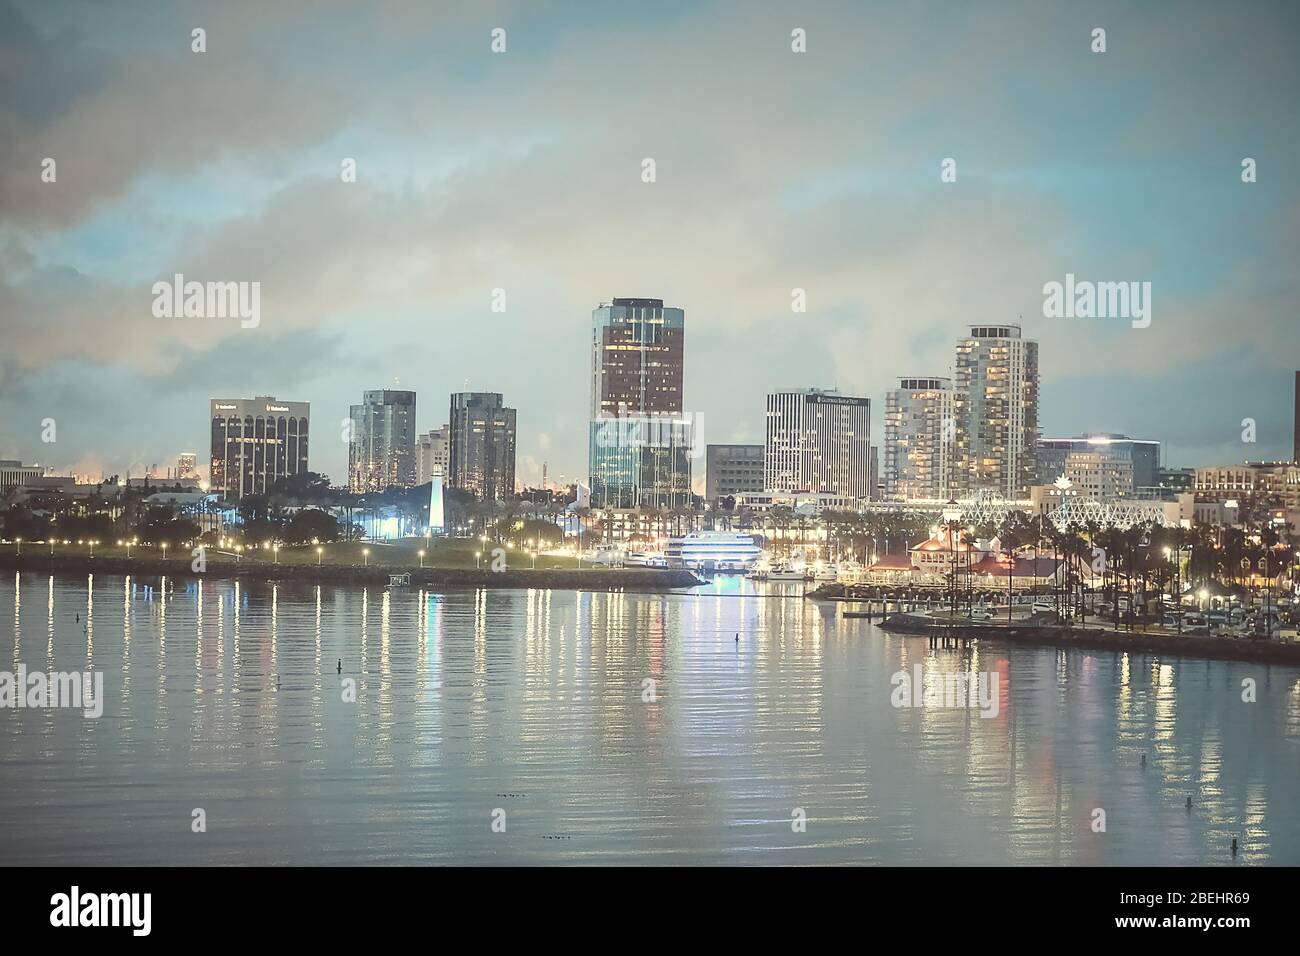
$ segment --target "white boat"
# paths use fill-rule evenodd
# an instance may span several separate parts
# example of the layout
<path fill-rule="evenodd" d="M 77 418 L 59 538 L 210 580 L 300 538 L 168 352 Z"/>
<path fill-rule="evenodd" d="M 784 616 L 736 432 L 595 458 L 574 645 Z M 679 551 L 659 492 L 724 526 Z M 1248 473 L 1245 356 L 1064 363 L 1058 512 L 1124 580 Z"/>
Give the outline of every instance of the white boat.
<path fill-rule="evenodd" d="M 728 573 L 742 572 L 756 564 L 761 556 L 761 551 L 755 543 L 752 535 L 732 532 L 700 531 L 670 538 L 664 556 L 668 567 L 683 567 L 694 570 L 717 571 Z"/>
<path fill-rule="evenodd" d="M 837 565 L 837 581 L 844 584 L 856 584 L 864 582 L 866 578 L 865 569 L 855 561 L 851 561 Z"/>
<path fill-rule="evenodd" d="M 819 565 L 814 568 L 812 575 L 812 579 L 816 582 L 836 582 L 839 578 L 839 572 L 835 565 Z"/>
<path fill-rule="evenodd" d="M 804 581 L 808 575 L 803 568 L 797 568 L 785 563 L 772 564 L 766 575 L 766 580 L 779 582 Z"/>

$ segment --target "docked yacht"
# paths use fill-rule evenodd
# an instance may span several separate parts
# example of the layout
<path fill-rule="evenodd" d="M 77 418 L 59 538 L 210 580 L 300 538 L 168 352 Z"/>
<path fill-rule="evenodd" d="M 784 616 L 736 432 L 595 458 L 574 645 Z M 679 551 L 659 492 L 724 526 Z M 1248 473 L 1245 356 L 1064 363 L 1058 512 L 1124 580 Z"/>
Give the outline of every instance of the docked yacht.
<path fill-rule="evenodd" d="M 812 571 L 811 577 L 814 582 L 820 582 L 824 583 L 837 581 L 839 578 L 839 572 L 837 568 L 834 564 L 828 565 L 818 563 Z"/>
<path fill-rule="evenodd" d="M 856 561 L 851 560 L 837 565 L 837 582 L 849 585 L 864 583 L 866 579 L 865 568 Z"/>
<path fill-rule="evenodd" d="M 802 567 L 796 567 L 788 563 L 782 562 L 772 564 L 766 575 L 766 580 L 772 582 L 791 582 L 795 581 L 802 582 L 808 578 L 808 572 Z"/>
<path fill-rule="evenodd" d="M 754 567 L 761 557 L 761 551 L 755 543 L 752 535 L 732 532 L 699 531 L 670 538 L 664 555 L 667 566 L 721 573 L 743 573 Z"/>

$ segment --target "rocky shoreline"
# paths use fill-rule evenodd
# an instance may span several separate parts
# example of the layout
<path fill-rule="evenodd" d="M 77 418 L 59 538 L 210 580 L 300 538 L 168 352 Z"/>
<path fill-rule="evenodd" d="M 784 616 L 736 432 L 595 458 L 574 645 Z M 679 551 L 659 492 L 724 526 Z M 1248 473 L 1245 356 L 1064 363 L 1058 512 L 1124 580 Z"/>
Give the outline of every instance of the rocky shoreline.
<path fill-rule="evenodd" d="M 192 571 L 189 555 L 172 559 L 46 554 L 36 551 L 24 555 L 0 554 L 0 568 L 39 573 L 95 573 L 111 575 L 248 580 L 275 582 L 285 581 L 350 585 L 388 585 L 390 575 L 409 573 L 411 586 L 436 587 L 474 587 L 611 591 L 664 591 L 692 587 L 701 583 L 690 571 L 679 569 L 645 568 L 604 569 L 509 569 L 497 572 L 488 569 L 438 568 L 380 565 L 360 566 L 208 562 L 204 573 Z"/>
<path fill-rule="evenodd" d="M 1003 641 L 1019 644 L 1149 654 L 1162 654 L 1203 659 L 1300 666 L 1300 643 L 1245 639 L 1211 635 L 1183 635 L 1072 628 L 1067 626 L 1049 625 L 948 624 L 918 615 L 895 613 L 880 625 L 886 631 L 908 634 L 929 635 L 934 634 L 965 640 L 975 639 Z"/>

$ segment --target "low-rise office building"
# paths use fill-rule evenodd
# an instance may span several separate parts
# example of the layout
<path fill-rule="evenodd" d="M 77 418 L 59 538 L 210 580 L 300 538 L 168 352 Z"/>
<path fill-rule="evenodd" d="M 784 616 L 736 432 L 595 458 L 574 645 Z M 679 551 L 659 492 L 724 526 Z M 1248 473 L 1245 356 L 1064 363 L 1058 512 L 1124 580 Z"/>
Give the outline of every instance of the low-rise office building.
<path fill-rule="evenodd" d="M 708 444 L 706 450 L 706 501 L 710 507 L 716 507 L 719 501 L 728 497 L 763 491 L 764 446 L 760 444 Z"/>

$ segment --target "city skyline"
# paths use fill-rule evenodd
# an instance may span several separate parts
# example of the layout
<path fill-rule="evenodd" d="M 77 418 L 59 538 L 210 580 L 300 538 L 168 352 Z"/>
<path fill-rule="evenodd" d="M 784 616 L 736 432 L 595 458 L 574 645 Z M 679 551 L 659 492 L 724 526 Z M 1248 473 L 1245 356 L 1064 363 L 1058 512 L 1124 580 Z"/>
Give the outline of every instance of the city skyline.
<path fill-rule="evenodd" d="M 700 3 L 632 14 L 576 4 L 566 17 L 504 4 L 490 14 L 451 9 L 437 25 L 419 4 L 313 21 L 310 37 L 341 56 L 268 60 L 254 38 L 278 39 L 288 23 L 262 11 L 229 12 L 180 3 L 155 14 L 3 2 L 1 41 L 58 67 L 41 78 L 20 75 L 0 104 L 11 128 L 0 176 L 0 317 L 7 347 L 0 361 L 0 455 L 81 473 L 136 474 L 203 445 L 200 412 L 212 395 L 280 395 L 310 403 L 327 436 L 362 390 L 393 383 L 435 397 L 466 390 L 506 391 L 521 414 L 517 470 L 523 484 L 585 475 L 586 336 L 591 308 L 615 293 L 660 296 L 693 316 L 684 392 L 714 442 L 761 442 L 765 393 L 807 385 L 874 398 L 872 430 L 882 436 L 884 396 L 902 374 L 952 375 L 950 339 L 970 324 L 1019 324 L 1042 348 L 1041 433 L 1121 432 L 1160 440 L 1170 466 L 1291 457 L 1297 188 L 1282 170 L 1296 133 L 1279 121 L 1298 89 L 1284 55 L 1297 13 L 1280 7 L 1272 18 L 1235 17 L 1210 5 L 1185 5 L 1178 20 L 1117 6 L 1079 14 L 1062 5 L 943 14 L 954 30 L 934 30 L 921 18 L 833 3 L 812 11 L 729 13 Z M 261 282 L 261 322 L 154 317 L 150 286 L 181 272 L 200 280 Z M 1115 320 L 1044 317 L 1044 285 L 1071 277 L 1152 282 L 1150 327 Z M 573 65 L 594 42 L 627 66 L 595 89 Z M 347 443 L 314 442 L 311 467 L 346 483 Z M 111 162 L 91 145 L 108 132 L 131 139 L 147 104 L 148 136 Z M 468 51 L 501 21 L 511 42 L 495 60 Z M 1049 93 L 1096 120 L 1081 143 Z M 1112 44 L 1104 55 L 1087 49 L 1091 17 L 1105 22 Z M 854 87 L 864 124 L 841 124 L 843 87 Z M 680 64 L 674 75 L 642 81 L 664 49 Z M 611 242 L 605 214 L 642 224 Z M 382 63 L 362 53 L 366 36 L 392 44 Z M 115 396 L 149 406 L 150 416 L 121 416 Z M 791 56 L 791 26 L 807 30 L 808 54 Z M 190 52 L 189 31 L 203 21 L 208 51 Z M 42 158 L 59 160 L 57 182 L 40 181 Z M 1242 158 L 1259 161 L 1258 181 L 1242 183 Z M 1213 103 L 1232 103 L 1209 128 L 1201 113 Z M 57 442 L 42 442 L 44 419 L 58 422 Z M 1256 422 L 1255 443 L 1241 441 L 1243 418 Z M 656 160 L 655 181 L 642 181 L 643 159 Z M 344 161 L 355 162 L 356 182 L 340 181 Z M 955 160 L 955 182 L 940 179 L 946 158 Z M 415 423 L 421 433 L 445 424 L 435 416 Z M 1208 57 L 1198 38 L 1217 37 Z"/>
<path fill-rule="evenodd" d="M 1158 439 L 1141 439 L 1146 443 L 1155 446 L 1155 456 L 1152 460 L 1150 468 L 1202 468 L 1214 466 L 1231 466 L 1253 462 L 1285 462 L 1293 459 L 1285 455 L 1248 455 L 1238 460 L 1209 461 L 1193 462 L 1188 464 L 1168 462 L 1165 457 L 1165 443 Z M 418 435 L 409 435 L 410 447 L 408 451 L 410 476 L 384 484 L 383 486 L 408 487 L 427 482 L 428 476 L 417 471 L 417 439 L 423 441 L 441 431 L 445 437 L 448 427 L 445 423 L 440 426 L 430 426 L 421 430 Z M 181 477 L 182 462 L 193 457 L 193 453 L 181 451 L 161 462 L 154 461 L 140 468 L 140 472 L 130 471 L 117 473 L 123 478 L 136 478 L 145 475 L 159 479 L 172 476 Z M 355 466 L 351 460 L 356 451 L 357 446 L 355 437 L 350 438 L 344 437 L 345 461 L 342 480 L 333 478 L 333 473 L 321 468 L 314 460 L 310 465 L 309 470 L 329 475 L 336 485 L 349 486 L 355 484 L 354 476 Z M 958 395 L 962 389 L 954 387 L 950 378 L 942 377 L 918 380 L 913 376 L 899 376 L 897 380 L 914 389 L 944 383 L 952 395 Z M 869 439 L 872 456 L 883 449 L 887 452 L 890 446 L 890 418 L 887 412 L 884 417 L 885 426 L 878 431 L 879 437 Z M 1069 438 L 1050 439 L 1043 437 L 1043 429 L 1039 426 L 1036 442 L 1040 449 L 1049 443 L 1080 442 L 1091 438 L 1097 440 L 1097 433 L 1083 431 Z M 355 436 L 360 433 L 356 417 L 363 406 L 351 405 L 345 418 L 341 420 L 343 436 Z M 365 389 L 367 401 L 371 395 L 394 395 L 407 396 L 406 400 L 414 407 L 416 392 L 412 390 L 382 388 L 384 389 Z M 209 399 L 210 417 L 219 402 L 237 401 L 255 406 L 263 401 L 274 400 L 273 396 L 260 395 L 252 399 Z M 38 465 L 54 474 L 63 474 L 72 470 L 45 461 L 11 458 L 14 462 L 23 461 L 26 466 Z M 540 476 L 538 481 L 530 483 L 527 479 L 517 478 L 516 483 L 519 488 L 542 487 L 548 473 L 548 463 L 544 460 L 539 464 Z M 692 487 L 696 494 L 708 500 L 708 495 L 704 493 L 707 476 L 705 469 L 697 468 L 693 476 Z M 811 386 L 807 388 L 787 389 L 785 393 L 806 392 L 822 392 L 834 394 L 840 391 L 833 387 Z M 878 405 L 888 407 L 902 391 L 897 386 L 884 390 L 884 401 L 877 400 Z M 573 476 L 564 476 L 564 483 L 570 485 L 590 480 L 590 464 L 587 469 L 588 474 L 583 474 L 581 469 Z M 880 476 L 881 481 L 880 492 L 887 497 L 894 496 L 888 487 L 889 471 L 885 466 Z M 1295 407 L 1300 413 L 1300 372 L 1296 372 L 1296 388 L 1292 398 L 1296 403 Z M 1129 436 L 1118 433 L 1101 433 L 1103 439 L 1121 439 L 1128 442 L 1134 441 Z M 587 428 L 589 438 L 594 435 L 595 419 L 581 421 L 581 425 Z M 1036 473 L 1042 470 L 1043 463 L 1039 462 L 1031 473 L 1037 475 L 1032 483 L 1042 483 L 1041 476 Z M 646 300 L 613 299 L 615 303 L 632 301 L 662 304 L 662 300 Z M 213 448 L 211 459 L 214 463 L 217 457 L 216 446 L 217 440 L 215 430 L 212 434 Z M 559 483 L 556 470 L 552 465 L 549 472 L 551 482 Z M 973 489 L 953 487 L 950 492 L 967 494 Z M 1258 446 L 1256 442 L 1245 442 L 1243 437 L 1243 448 L 1250 450 Z M 963 414 L 959 412 L 953 414 L 952 424 L 957 425 Z M 603 302 L 596 312 L 608 312 L 608 304 Z M 960 472 L 965 467 L 954 461 L 950 466 Z M 1300 417 L 1292 422 L 1294 428 L 1300 429 Z M 1030 341 L 1029 345 L 1035 348 L 1034 361 L 1037 364 L 1036 343 Z M 311 403 L 296 401 L 292 404 L 309 407 Z M 723 444 L 737 446 L 747 444 L 743 442 L 732 442 Z M 453 392 L 449 395 L 454 403 L 457 394 L 469 394 Z M 910 491 L 902 497 L 914 497 L 915 491 Z M 364 490 L 384 490 L 379 485 Z M 766 400 L 770 404 L 773 393 L 766 394 Z M 970 337 L 964 335 L 959 342 L 959 346 Z M 593 371 L 597 375 L 595 388 L 599 389 L 599 375 Z M 1004 328 L 1018 329 L 1018 325 L 1013 324 Z M 770 420 L 771 414 L 770 408 L 764 417 Z M 209 423 L 215 429 L 215 420 L 210 418 Z M 210 472 L 209 481 L 214 480 L 210 477 L 217 472 Z M 1034 385 L 1036 392 L 1038 383 L 1035 378 Z M 763 442 L 758 441 L 757 446 L 762 448 Z M 703 457 L 701 442 L 699 455 Z M 103 475 L 108 476 L 110 471 L 105 471 Z M 624 413 L 629 411 L 624 404 Z M 680 310 L 669 310 L 680 314 Z M 872 496 L 877 492 L 873 487 Z M 433 418 L 439 417 L 435 411 Z M 1300 456 L 1300 451 L 1295 451 L 1296 455 Z M 592 402 L 596 401 L 593 393 Z"/>
<path fill-rule="evenodd" d="M 258 938 L 365 938 L 409 896 L 376 879 L 321 913 L 314 869 L 544 867 L 605 874 L 838 867 L 877 871 L 887 914 L 929 910 L 942 867 L 975 876 L 934 941 L 1009 908 L 1013 939 L 1136 930 L 1240 931 L 1283 924 L 1281 883 L 1300 854 L 1300 470 L 1300 187 L 1289 163 L 1300 144 L 1300 0 L 809 0 L 260 0 L 0 0 L 0 621 L 0 865 L 26 869 L 10 922 L 21 938 L 63 928 L 166 938 L 194 929 L 197 901 L 241 901 L 274 880 Z"/>

